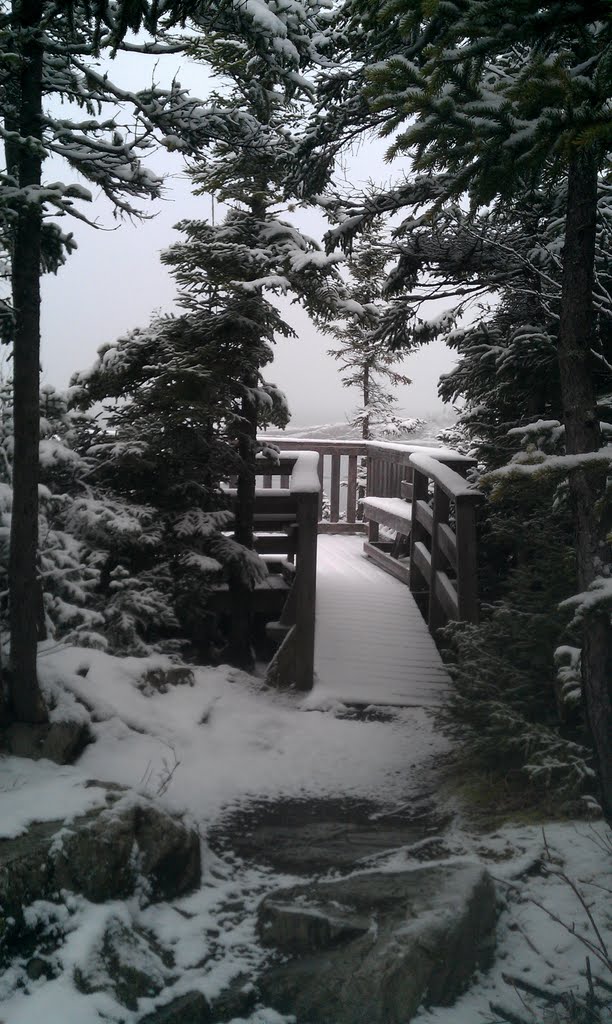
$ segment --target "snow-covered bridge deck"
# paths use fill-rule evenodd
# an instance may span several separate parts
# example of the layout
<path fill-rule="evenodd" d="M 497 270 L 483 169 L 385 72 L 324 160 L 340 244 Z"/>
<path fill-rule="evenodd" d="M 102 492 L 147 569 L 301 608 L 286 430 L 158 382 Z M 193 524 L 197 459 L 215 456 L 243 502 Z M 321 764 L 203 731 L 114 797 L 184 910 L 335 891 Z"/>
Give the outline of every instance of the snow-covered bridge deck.
<path fill-rule="evenodd" d="M 318 539 L 315 659 L 315 684 L 306 702 L 316 704 L 327 697 L 349 703 L 408 706 L 436 706 L 451 683 L 434 642 L 407 586 L 381 570 L 363 555 L 363 536 L 339 535 L 320 535 Z"/>

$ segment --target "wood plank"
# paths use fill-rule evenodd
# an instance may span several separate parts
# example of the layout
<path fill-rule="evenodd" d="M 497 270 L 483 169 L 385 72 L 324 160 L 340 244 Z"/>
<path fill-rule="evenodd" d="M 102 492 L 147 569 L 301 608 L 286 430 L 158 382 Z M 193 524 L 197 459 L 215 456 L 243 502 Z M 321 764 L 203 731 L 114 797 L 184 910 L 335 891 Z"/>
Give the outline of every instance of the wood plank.
<path fill-rule="evenodd" d="M 258 457 L 256 461 L 256 468 L 257 476 L 269 475 L 275 477 L 284 474 L 290 474 L 297 459 L 284 457 L 281 455 L 280 461 L 276 462 L 270 459 L 266 459 Z M 237 486 L 234 482 L 232 486 Z"/>
<path fill-rule="evenodd" d="M 283 528 L 283 524 L 291 524 L 296 522 L 297 518 L 297 513 L 256 513 L 253 518 L 257 530 L 262 531 L 267 530 L 271 532 Z"/>
<path fill-rule="evenodd" d="M 347 495 L 347 499 L 346 520 L 348 524 L 355 523 L 356 519 L 357 505 L 357 455 L 350 454 L 348 458 Z"/>
<path fill-rule="evenodd" d="M 364 553 L 385 571 L 407 585 L 409 584 L 409 566 L 405 563 L 400 562 L 389 554 L 368 541 L 365 541 L 363 547 Z"/>
<path fill-rule="evenodd" d="M 281 533 L 269 533 L 262 535 L 255 533 L 254 538 L 254 546 L 258 554 L 272 554 L 287 555 L 295 551 L 295 539 L 287 533 L 283 532 Z"/>
<path fill-rule="evenodd" d="M 451 503 L 449 498 L 445 491 L 436 483 L 434 487 L 433 516 L 431 547 L 431 559 L 432 581 L 428 613 L 428 624 L 430 632 L 435 635 L 437 630 L 447 622 L 447 616 L 445 608 L 438 599 L 435 583 L 436 576 L 440 568 L 439 528 L 443 525 L 448 523 Z"/>
<path fill-rule="evenodd" d="M 367 451 L 367 445 L 365 441 L 307 438 L 291 438 L 261 435 L 258 439 L 278 448 L 281 451 L 317 451 L 321 453 L 347 455 L 345 454 L 365 455 Z"/>
<path fill-rule="evenodd" d="M 329 522 L 319 522 L 318 527 L 318 531 L 319 535 L 326 534 L 362 534 L 366 533 L 366 525 L 362 522 L 351 522 L 340 521 L 335 523 Z"/>
<path fill-rule="evenodd" d="M 255 515 L 271 514 L 275 516 L 281 514 L 287 513 L 292 514 L 296 514 L 296 498 L 289 494 L 278 495 L 276 494 L 268 496 L 264 494 L 257 494 L 255 498 Z"/>
<path fill-rule="evenodd" d="M 456 537 L 452 528 L 447 524 L 440 524 L 437 531 L 439 549 L 452 567 L 456 569 Z"/>
<path fill-rule="evenodd" d="M 414 508 L 415 508 L 416 521 L 423 526 L 429 535 L 432 535 L 433 525 L 433 512 L 426 499 L 420 499 L 416 501 Z"/>
<path fill-rule="evenodd" d="M 404 452 L 398 449 L 391 447 L 386 447 L 380 446 L 375 443 L 369 442 L 368 447 L 368 453 L 378 461 L 382 463 L 393 463 L 407 467 L 409 464 L 409 459 L 412 452 L 408 451 Z"/>
<path fill-rule="evenodd" d="M 279 615 L 285 602 L 289 589 L 281 575 L 274 575 L 269 577 L 255 586 L 253 601 L 256 612 L 269 615 Z M 228 584 L 216 584 L 211 593 L 211 605 L 216 611 L 227 612 L 231 610 L 232 602 Z"/>
<path fill-rule="evenodd" d="M 362 503 L 365 518 L 369 520 L 380 524 L 401 534 L 408 536 L 410 532 L 412 524 L 411 517 L 411 509 L 409 505 L 405 503 L 405 512 L 398 507 L 403 504 L 402 499 L 397 499 L 397 509 L 382 508 L 377 505 L 375 500 L 370 500 L 366 498 Z"/>
<path fill-rule="evenodd" d="M 295 684 L 297 689 L 306 691 L 311 689 L 314 681 L 315 635 L 317 553 L 318 493 L 301 493 L 298 497 L 298 522 L 296 559 L 297 565 L 296 579 L 293 588 L 295 595 Z"/>
<path fill-rule="evenodd" d="M 316 683 L 304 706 L 320 707 L 330 700 L 339 700 L 346 704 L 418 707 L 440 705 L 451 686 L 449 676 L 408 587 L 369 558 L 362 556 L 360 538 L 347 536 L 320 536 L 319 551 L 317 607 Z"/>
<path fill-rule="evenodd" d="M 455 584 L 445 572 L 437 571 L 435 579 L 435 587 L 437 600 L 444 609 L 447 618 L 455 620 L 459 618 L 459 606 Z"/>
<path fill-rule="evenodd" d="M 339 518 L 340 498 L 340 469 L 341 463 L 340 458 L 340 454 L 334 453 L 331 457 L 330 503 L 330 518 L 331 522 L 338 522 Z"/>
<path fill-rule="evenodd" d="M 457 591 L 459 607 L 459 618 L 471 622 L 479 622 L 478 576 L 476 526 L 476 510 L 473 502 L 458 497 L 455 504 L 457 547 L 456 557 L 457 579 Z"/>
<path fill-rule="evenodd" d="M 412 555 L 412 561 L 427 583 L 430 584 L 431 578 L 431 554 L 423 542 L 418 541 L 414 544 Z"/>

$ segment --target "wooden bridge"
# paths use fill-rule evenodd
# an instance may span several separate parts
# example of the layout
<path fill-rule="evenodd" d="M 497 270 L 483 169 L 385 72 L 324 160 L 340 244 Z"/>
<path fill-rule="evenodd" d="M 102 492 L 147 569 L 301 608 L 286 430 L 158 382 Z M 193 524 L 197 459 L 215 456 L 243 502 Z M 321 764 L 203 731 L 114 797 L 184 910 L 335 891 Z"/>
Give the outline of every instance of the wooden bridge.
<path fill-rule="evenodd" d="M 309 691 L 308 704 L 334 700 L 355 704 L 432 705 L 440 703 L 450 682 L 433 638 L 438 628 L 452 618 L 478 621 L 476 511 L 481 495 L 464 478 L 473 461 L 448 449 L 376 442 L 350 442 L 266 438 L 281 454 L 266 452 L 260 458 L 256 509 L 257 549 L 268 561 L 272 575 L 259 596 L 272 607 L 270 590 L 283 598 L 279 616 L 266 627 L 279 646 L 267 672 L 270 682 Z"/>

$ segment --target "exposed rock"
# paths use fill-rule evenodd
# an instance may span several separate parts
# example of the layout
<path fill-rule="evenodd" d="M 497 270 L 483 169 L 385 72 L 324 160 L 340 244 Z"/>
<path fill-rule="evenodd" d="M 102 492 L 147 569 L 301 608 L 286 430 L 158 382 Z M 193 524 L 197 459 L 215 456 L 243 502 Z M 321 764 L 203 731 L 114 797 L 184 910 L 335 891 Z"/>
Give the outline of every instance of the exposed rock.
<path fill-rule="evenodd" d="M 137 682 L 138 689 L 149 696 L 152 692 L 166 693 L 172 686 L 187 685 L 191 687 L 195 686 L 195 677 L 193 671 L 185 665 L 165 668 L 159 667 L 147 670 Z"/>
<path fill-rule="evenodd" d="M 195 991 L 178 997 L 140 1020 L 140 1024 L 211 1024 L 215 1020 L 210 1005 L 202 993 Z"/>
<path fill-rule="evenodd" d="M 63 823 L 56 821 L 31 824 L 25 834 L 12 839 L 0 840 L 0 905 L 6 920 L 13 919 L 18 920 L 21 916 L 23 907 L 40 898 L 48 898 L 53 890 L 53 865 L 48 855 L 54 836 Z"/>
<path fill-rule="evenodd" d="M 26 835 L 0 841 L 0 908 L 7 917 L 20 917 L 22 907 L 38 899 L 52 899 L 61 888 L 82 894 L 93 902 L 126 898 L 143 889 L 143 878 L 148 900 L 173 899 L 199 886 L 201 871 L 199 835 L 143 797 L 135 801 L 116 799 L 121 794 L 113 793 L 108 796 L 116 801 L 113 805 L 75 819 L 67 827 L 60 821 L 31 824 Z"/>
<path fill-rule="evenodd" d="M 85 966 L 75 968 L 74 975 L 76 987 L 85 994 L 96 992 L 111 992 L 119 1003 L 131 1010 L 138 1009 L 138 998 L 157 996 L 172 978 L 170 969 L 156 950 L 150 937 L 135 926 L 128 928 L 119 918 L 113 918 L 108 924 L 99 947 L 89 954 Z"/>
<path fill-rule="evenodd" d="M 34 956 L 28 962 L 26 966 L 26 972 L 29 978 L 35 981 L 43 977 L 50 980 L 56 976 L 57 971 L 50 961 L 39 956 Z"/>
<path fill-rule="evenodd" d="M 381 814 L 378 807 L 368 802 L 355 800 L 286 800 L 252 806 L 247 813 L 242 809 L 233 818 L 229 818 L 209 837 L 213 847 L 221 851 L 228 847 L 242 857 L 268 864 L 281 871 L 308 875 L 327 870 L 354 871 L 358 863 L 401 847 L 406 848 L 411 858 L 425 861 L 463 854 L 463 850 L 455 844 L 451 846 L 441 837 L 451 816 L 442 813 L 428 796 L 415 799 L 395 813 Z"/>
<path fill-rule="evenodd" d="M 12 723 L 0 732 L 0 748 L 7 753 L 36 760 L 45 758 L 61 765 L 74 763 L 86 745 L 92 741 L 92 735 L 86 721 L 59 721 L 36 725 L 21 723 Z"/>
<path fill-rule="evenodd" d="M 422 1003 L 450 1005 L 467 986 L 476 967 L 488 964 L 493 948 L 496 905 L 494 885 L 485 868 L 467 861 L 423 867 L 396 873 L 364 873 L 341 880 L 294 887 L 268 896 L 262 903 L 258 922 L 262 942 L 295 959 L 268 971 L 259 984 L 264 1000 L 278 1011 L 294 1013 L 301 1024 L 407 1024 Z"/>
<path fill-rule="evenodd" d="M 54 878 L 57 887 L 79 892 L 94 902 L 126 898 L 136 891 L 143 876 L 147 882 L 147 895 L 151 900 L 172 899 L 194 888 L 199 884 L 201 872 L 199 835 L 151 803 L 140 801 L 107 809 L 88 822 L 81 819 L 64 831 L 54 845 Z"/>
<path fill-rule="evenodd" d="M 215 999 L 211 1003 L 211 1014 L 216 1024 L 232 1020 L 236 1018 L 248 1018 L 257 1005 L 257 994 L 254 986 L 245 975 L 240 975 L 231 981 L 228 987 Z"/>

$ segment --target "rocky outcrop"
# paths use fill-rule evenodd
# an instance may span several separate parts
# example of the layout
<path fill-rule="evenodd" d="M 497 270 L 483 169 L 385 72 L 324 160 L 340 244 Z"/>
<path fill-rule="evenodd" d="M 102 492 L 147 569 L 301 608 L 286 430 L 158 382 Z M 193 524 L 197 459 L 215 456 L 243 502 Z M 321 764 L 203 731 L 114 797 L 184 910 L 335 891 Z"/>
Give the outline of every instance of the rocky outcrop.
<path fill-rule="evenodd" d="M 180 996 L 141 1019 L 140 1024 L 212 1024 L 214 1019 L 210 1005 L 204 995 L 197 991 L 193 991 Z"/>
<path fill-rule="evenodd" d="M 238 977 L 213 1001 L 209 1002 L 200 991 L 189 992 L 172 1000 L 141 1019 L 139 1024 L 222 1024 L 222 1022 L 249 1017 L 256 1004 L 255 990 L 251 984 L 245 984 L 244 979 Z"/>
<path fill-rule="evenodd" d="M 291 960 L 269 970 L 259 982 L 265 1003 L 282 1012 L 293 1013 L 301 1024 L 406 1024 L 421 1004 L 450 1005 L 467 986 L 476 968 L 487 964 L 493 952 L 496 901 L 493 883 L 485 868 L 466 861 L 428 866 L 395 873 L 367 872 L 336 881 L 294 887 L 274 894 L 262 901 L 259 917 L 259 931 L 263 942 Z"/>
<path fill-rule="evenodd" d="M 195 685 L 195 676 L 193 670 L 186 666 L 171 666 L 149 669 L 141 676 L 137 683 L 137 688 L 147 696 L 157 693 L 166 693 L 173 687 L 184 685 L 192 687 Z"/>
<path fill-rule="evenodd" d="M 449 840 L 444 836 L 452 815 L 439 809 L 430 795 L 422 795 L 393 812 L 380 813 L 380 807 L 369 801 L 345 799 L 284 799 L 254 805 L 246 812 L 242 809 L 226 817 L 219 827 L 208 832 L 212 849 L 220 852 L 229 849 L 245 859 L 268 865 L 277 870 L 295 875 L 311 876 L 331 870 L 350 874 L 359 868 L 375 867 L 376 859 L 402 847 L 410 858 L 420 862 L 445 859 L 465 852 L 455 839 Z"/>
<path fill-rule="evenodd" d="M 131 1010 L 138 1010 L 138 1000 L 143 997 L 155 997 L 176 978 L 171 962 L 156 945 L 152 937 L 131 923 L 130 928 L 118 917 L 113 917 L 108 923 L 98 948 L 92 950 L 83 966 L 75 968 L 74 977 L 76 987 L 83 993 L 108 992 L 122 1005 Z"/>
<path fill-rule="evenodd" d="M 151 901 L 176 898 L 199 885 L 201 872 L 200 841 L 198 834 L 145 798 L 124 797 L 115 792 L 109 794 L 110 806 L 75 819 L 68 824 L 61 821 L 32 824 L 25 835 L 0 841 L 0 911 L 8 918 L 20 919 L 23 907 L 38 899 L 53 899 L 61 888 L 80 893 L 93 902 L 127 898 L 138 891 Z"/>
<path fill-rule="evenodd" d="M 93 741 L 88 722 L 84 721 L 59 721 L 35 725 L 23 723 L 13 723 L 0 730 L 0 750 L 8 754 L 38 760 L 44 758 L 61 765 L 74 763 L 87 744 Z"/>
<path fill-rule="evenodd" d="M 149 801 L 140 800 L 121 804 L 96 816 L 89 822 L 79 821 L 65 829 L 55 838 L 52 855 L 56 887 L 81 893 L 93 902 L 127 898 L 144 885 L 148 899 L 152 901 L 172 899 L 189 891 L 199 885 L 201 870 L 199 836 Z"/>

